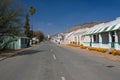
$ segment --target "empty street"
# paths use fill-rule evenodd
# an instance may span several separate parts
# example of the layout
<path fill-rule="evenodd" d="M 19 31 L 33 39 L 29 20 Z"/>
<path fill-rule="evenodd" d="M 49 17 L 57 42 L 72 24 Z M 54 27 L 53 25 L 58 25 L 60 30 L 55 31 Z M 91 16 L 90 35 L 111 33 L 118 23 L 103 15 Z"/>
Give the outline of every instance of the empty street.
<path fill-rule="evenodd" d="M 111 61 L 103 58 L 94 56 L 95 55 L 86 54 L 76 51 L 70 48 L 68 48 L 64 46 L 53 44 L 55 43 L 44 41 L 46 42 L 43 42 L 39 45 L 32 47 L 23 51 L 17 55 L 13 57 L 0 61 L 0 80 L 119 80 L 120 78 L 120 63 Z"/>

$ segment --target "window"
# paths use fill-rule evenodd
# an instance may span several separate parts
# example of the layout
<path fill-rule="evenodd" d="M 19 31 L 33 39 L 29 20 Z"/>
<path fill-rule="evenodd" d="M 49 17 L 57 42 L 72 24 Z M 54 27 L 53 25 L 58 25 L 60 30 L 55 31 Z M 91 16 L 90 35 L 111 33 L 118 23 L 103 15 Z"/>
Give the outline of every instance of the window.
<path fill-rule="evenodd" d="M 83 41 L 85 37 L 86 36 L 81 36 L 81 41 Z"/>
<path fill-rule="evenodd" d="M 94 34 L 93 37 L 94 43 L 99 43 L 99 35 L 98 34 Z"/>
<path fill-rule="evenodd" d="M 22 44 L 26 44 L 28 42 L 26 38 L 21 38 L 21 42 Z"/>
<path fill-rule="evenodd" d="M 103 33 L 101 34 L 102 38 L 102 43 L 104 44 L 108 44 L 109 42 L 109 35 L 108 34 L 110 33 Z"/>
<path fill-rule="evenodd" d="M 75 42 L 77 42 L 77 37 L 75 37 Z"/>

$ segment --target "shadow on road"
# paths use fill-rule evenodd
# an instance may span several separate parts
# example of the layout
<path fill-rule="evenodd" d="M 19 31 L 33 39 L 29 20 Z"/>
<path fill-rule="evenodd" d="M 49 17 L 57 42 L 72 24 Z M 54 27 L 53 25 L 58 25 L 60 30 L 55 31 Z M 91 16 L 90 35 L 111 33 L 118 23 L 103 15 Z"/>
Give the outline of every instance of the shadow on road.
<path fill-rule="evenodd" d="M 44 52 L 46 50 L 27 50 L 20 52 L 14 56 L 20 56 L 27 55 L 31 55 L 36 54 L 40 52 Z"/>

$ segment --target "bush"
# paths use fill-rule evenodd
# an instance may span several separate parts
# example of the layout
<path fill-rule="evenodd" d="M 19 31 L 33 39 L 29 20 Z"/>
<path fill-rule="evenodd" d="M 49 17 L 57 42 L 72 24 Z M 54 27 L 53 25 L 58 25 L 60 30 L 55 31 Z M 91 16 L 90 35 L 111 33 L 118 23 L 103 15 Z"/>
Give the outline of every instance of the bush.
<path fill-rule="evenodd" d="M 92 47 L 84 46 L 83 44 L 79 45 L 76 44 L 76 42 L 70 42 L 70 44 L 67 44 L 68 46 L 79 47 L 82 49 L 86 49 L 96 51 L 105 53 L 106 51 L 107 53 L 107 49 L 105 48 L 100 48 Z M 115 51 L 114 53 L 116 53 Z"/>
<path fill-rule="evenodd" d="M 89 47 L 81 45 L 80 48 L 83 49 L 87 49 Z"/>
<path fill-rule="evenodd" d="M 110 51 L 109 49 L 109 54 L 116 55 L 120 55 L 120 50 L 112 49 Z"/>
<path fill-rule="evenodd" d="M 88 47 L 88 50 L 91 50 L 101 52 L 105 53 L 107 50 L 106 48 L 100 48 L 92 47 Z"/>

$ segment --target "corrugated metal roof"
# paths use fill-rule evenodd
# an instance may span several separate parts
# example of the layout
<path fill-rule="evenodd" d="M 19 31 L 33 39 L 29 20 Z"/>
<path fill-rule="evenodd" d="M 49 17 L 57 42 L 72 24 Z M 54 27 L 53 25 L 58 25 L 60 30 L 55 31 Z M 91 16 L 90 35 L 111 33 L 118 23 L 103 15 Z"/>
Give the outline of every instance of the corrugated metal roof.
<path fill-rule="evenodd" d="M 85 35 L 94 34 L 98 33 L 107 32 L 111 31 L 120 30 L 120 18 L 116 19 L 116 20 L 105 23 L 104 23 L 97 25 L 93 26 L 88 32 L 87 31 Z"/>
<path fill-rule="evenodd" d="M 111 30 L 120 30 L 120 24 L 118 24 Z"/>
<path fill-rule="evenodd" d="M 102 27 L 95 29 L 89 30 L 91 31 L 86 32 L 86 34 L 92 34 L 99 33 L 112 31 L 116 30 L 120 30 L 120 25 L 114 25 L 112 26 Z"/>

